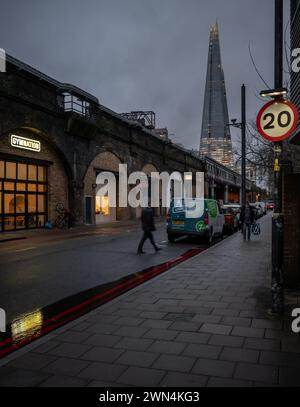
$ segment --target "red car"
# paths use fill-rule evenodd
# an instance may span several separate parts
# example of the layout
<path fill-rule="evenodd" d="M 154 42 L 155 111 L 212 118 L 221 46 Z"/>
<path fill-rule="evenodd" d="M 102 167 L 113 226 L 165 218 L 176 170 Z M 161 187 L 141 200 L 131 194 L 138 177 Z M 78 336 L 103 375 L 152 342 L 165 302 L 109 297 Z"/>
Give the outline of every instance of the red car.
<path fill-rule="evenodd" d="M 271 202 L 266 202 L 266 209 L 269 210 L 274 210 L 274 203 L 270 201 Z"/>

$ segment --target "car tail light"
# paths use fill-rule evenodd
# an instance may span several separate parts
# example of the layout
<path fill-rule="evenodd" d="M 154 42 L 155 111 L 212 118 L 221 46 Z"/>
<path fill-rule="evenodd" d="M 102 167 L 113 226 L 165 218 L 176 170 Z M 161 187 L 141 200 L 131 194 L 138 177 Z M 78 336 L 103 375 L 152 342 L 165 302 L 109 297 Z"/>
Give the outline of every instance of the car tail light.
<path fill-rule="evenodd" d="M 204 216 L 204 224 L 208 225 L 209 223 L 209 218 L 208 213 L 205 213 Z"/>

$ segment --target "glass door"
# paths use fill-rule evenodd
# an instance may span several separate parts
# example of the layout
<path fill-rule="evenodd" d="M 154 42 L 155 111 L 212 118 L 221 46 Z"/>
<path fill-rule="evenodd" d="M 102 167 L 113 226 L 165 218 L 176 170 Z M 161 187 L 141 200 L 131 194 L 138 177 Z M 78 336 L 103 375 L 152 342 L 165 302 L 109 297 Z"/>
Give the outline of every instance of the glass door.
<path fill-rule="evenodd" d="M 0 160 L 0 231 L 7 231 L 21 229 L 34 228 L 43 227 L 47 219 L 47 168 L 43 166 L 29 163 L 17 162 L 6 160 Z"/>

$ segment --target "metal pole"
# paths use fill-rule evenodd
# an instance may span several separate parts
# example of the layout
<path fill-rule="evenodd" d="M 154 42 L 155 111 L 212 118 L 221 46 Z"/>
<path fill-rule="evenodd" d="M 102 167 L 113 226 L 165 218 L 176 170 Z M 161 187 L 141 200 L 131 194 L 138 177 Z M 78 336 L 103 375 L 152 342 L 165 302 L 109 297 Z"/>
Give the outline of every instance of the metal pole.
<path fill-rule="evenodd" d="M 272 290 L 272 313 L 280 314 L 284 312 L 284 298 L 283 275 L 283 231 L 284 221 L 282 211 L 282 173 L 281 168 L 282 142 L 274 142 L 274 211 L 272 219 Z M 275 0 L 275 42 L 274 65 L 274 88 L 282 88 L 283 74 L 283 0 Z"/>
<path fill-rule="evenodd" d="M 242 183 L 241 188 L 242 190 L 241 203 L 243 207 L 246 203 L 246 94 L 245 90 L 246 90 L 244 83 L 241 88 L 241 153 L 242 157 L 241 168 Z"/>

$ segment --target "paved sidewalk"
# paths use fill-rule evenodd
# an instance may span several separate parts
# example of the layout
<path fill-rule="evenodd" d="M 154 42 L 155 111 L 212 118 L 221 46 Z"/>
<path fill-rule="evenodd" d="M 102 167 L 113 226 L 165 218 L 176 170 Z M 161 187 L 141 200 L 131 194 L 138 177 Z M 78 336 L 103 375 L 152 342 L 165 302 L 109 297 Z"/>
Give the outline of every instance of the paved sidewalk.
<path fill-rule="evenodd" d="M 271 215 L 261 218 L 262 236 L 243 243 L 241 233 L 236 234 L 210 249 L 62 328 L 8 358 L 0 363 L 0 385 L 25 386 L 181 386 L 249 386 L 300 385 L 300 336 L 291 332 L 289 319 L 269 316 L 270 299 Z"/>

